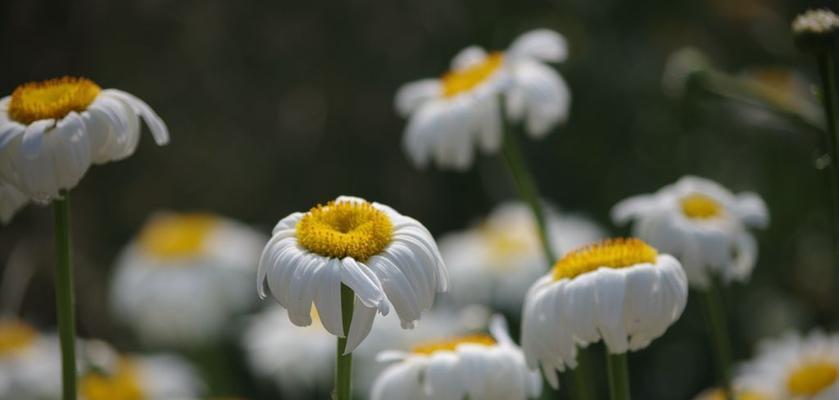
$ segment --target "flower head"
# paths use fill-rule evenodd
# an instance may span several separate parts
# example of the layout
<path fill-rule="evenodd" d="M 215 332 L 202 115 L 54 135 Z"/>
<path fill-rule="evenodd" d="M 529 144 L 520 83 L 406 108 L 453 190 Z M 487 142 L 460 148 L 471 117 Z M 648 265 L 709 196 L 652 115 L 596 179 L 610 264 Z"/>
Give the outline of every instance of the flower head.
<path fill-rule="evenodd" d="M 766 399 L 774 400 L 791 399 L 826 400 L 839 398 L 839 335 L 826 335 L 820 332 L 815 332 L 803 337 L 796 334 L 789 334 L 781 339 L 769 340 L 762 343 L 756 358 L 741 365 L 735 378 L 736 384 L 746 390 L 767 394 Z"/>
<path fill-rule="evenodd" d="M 679 258 L 689 278 L 691 285 L 702 288 L 708 284 L 709 274 L 718 274 L 725 282 L 748 280 L 756 261 L 757 245 L 746 227 L 762 227 L 768 224 L 768 214 L 763 200 L 753 192 L 735 195 L 717 183 L 703 178 L 686 176 L 674 184 L 666 186 L 654 194 L 634 196 L 619 202 L 612 210 L 612 218 L 619 224 L 634 219 L 633 234 L 649 243 L 658 249 Z"/>
<path fill-rule="evenodd" d="M 134 241 L 127 246 L 118 260 L 111 290 L 111 297 L 116 315 L 137 332 L 147 344 L 188 347 L 203 344 L 220 336 L 223 332 L 229 317 L 245 310 L 255 302 L 250 286 L 264 239 L 263 235 L 240 223 L 211 214 L 185 213 L 161 213 L 150 218 Z"/>
<path fill-rule="evenodd" d="M 450 273 L 452 290 L 446 295 L 459 304 L 488 304 L 508 312 L 519 313 L 526 292 L 533 282 L 543 275 L 550 262 L 544 258 L 537 227 L 530 210 L 524 203 L 510 202 L 498 206 L 483 220 L 471 228 L 442 236 L 439 241 L 441 253 Z M 555 251 L 571 249 L 594 242 L 604 237 L 604 231 L 596 224 L 583 216 L 561 213 L 548 207 L 546 215 L 547 227 Z"/>
<path fill-rule="evenodd" d="M 817 53 L 835 51 L 836 40 L 839 35 L 839 15 L 828 9 L 816 9 L 814 10 L 809 10 L 799 15 L 793 20 L 792 27 L 796 43 L 802 50 Z"/>
<path fill-rule="evenodd" d="M 541 366 L 550 384 L 558 387 L 556 370 L 563 371 L 566 366 L 576 368 L 577 346 L 584 346 L 603 339 L 610 353 L 617 354 L 642 349 L 664 333 L 669 326 L 680 317 L 687 300 L 687 280 L 678 260 L 666 254 L 662 254 L 641 240 L 632 238 L 607 240 L 572 251 L 559 260 L 551 271 L 532 286 L 525 300 L 522 327 L 522 345 L 530 368 Z"/>
<path fill-rule="evenodd" d="M 493 335 L 473 334 L 420 343 L 408 352 L 385 352 L 380 355 L 381 361 L 398 361 L 382 372 L 373 385 L 371 400 L 378 400 L 399 398 L 456 400 L 466 398 L 478 400 L 493 399 L 520 400 L 538 397 L 541 392 L 541 380 L 537 374 L 528 370 L 524 357 L 507 332 L 506 323 L 497 315 L 493 320 L 490 329 Z"/>
<path fill-rule="evenodd" d="M 452 61 L 451 70 L 437 79 L 426 79 L 406 84 L 399 89 L 395 100 L 397 111 L 409 119 L 404 138 L 404 146 L 409 156 L 416 165 L 423 167 L 433 158 L 440 167 L 464 170 L 470 166 L 474 157 L 473 145 L 488 153 L 494 153 L 500 148 L 502 137 L 502 111 L 513 120 L 522 120 L 531 137 L 542 137 L 567 117 L 570 100 L 569 90 L 562 78 L 544 62 L 563 62 L 567 53 L 565 39 L 553 30 L 541 29 L 528 32 L 518 37 L 506 51 L 487 52 L 480 47 L 470 46 L 460 52 Z M 506 110 L 502 110 L 499 101 L 501 94 L 506 98 Z"/>
<path fill-rule="evenodd" d="M 168 130 L 163 122 L 146 103 L 130 94 L 116 89 L 102 89 L 90 79 L 64 77 L 20 85 L 11 95 L 0 99 L 0 181 L 13 186 L 27 197 L 39 203 L 46 203 L 60 196 L 60 191 L 74 188 L 91 165 L 122 159 L 133 154 L 139 139 L 141 116 L 149 127 L 158 145 L 168 143 Z"/>
<path fill-rule="evenodd" d="M 288 310 L 289 319 L 297 326 L 307 326 L 312 323 L 311 310 L 313 303 L 325 329 L 333 335 L 347 338 L 347 352 L 351 351 L 369 334 L 376 312 L 387 314 L 392 304 L 405 329 L 412 328 L 422 311 L 430 308 L 437 292 L 446 291 L 447 272 L 434 240 L 428 231 L 416 220 L 398 213 L 390 207 L 358 198 L 342 196 L 330 203 L 315 207 L 306 213 L 294 213 L 279 221 L 260 258 L 257 285 L 260 296 L 266 296 L 266 287 L 280 304 Z M 349 287 L 355 293 L 350 332 L 344 332 L 341 310 L 341 285 Z"/>

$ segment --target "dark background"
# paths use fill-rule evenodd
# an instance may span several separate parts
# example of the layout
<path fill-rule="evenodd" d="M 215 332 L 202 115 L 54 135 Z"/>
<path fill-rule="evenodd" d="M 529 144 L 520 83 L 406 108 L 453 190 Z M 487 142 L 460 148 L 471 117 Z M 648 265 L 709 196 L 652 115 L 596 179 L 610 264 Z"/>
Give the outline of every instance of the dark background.
<path fill-rule="evenodd" d="M 126 90 L 147 101 L 169 125 L 172 142 L 158 149 L 146 133 L 136 154 L 124 161 L 92 168 L 71 195 L 81 335 L 105 338 L 130 348 L 106 311 L 107 278 L 113 258 L 151 212 L 161 209 L 214 211 L 255 225 L 267 232 L 280 217 L 347 193 L 382 202 L 422 221 L 435 235 L 464 226 L 516 192 L 498 157 L 482 157 L 469 173 L 413 169 L 399 146 L 405 122 L 393 112 L 393 95 L 401 83 L 442 74 L 455 52 L 472 43 L 503 50 L 517 34 L 536 27 L 552 28 L 567 36 L 571 57 L 559 67 L 574 95 L 570 120 L 541 142 L 526 141 L 524 149 L 545 197 L 567 210 L 584 212 L 621 235 L 608 221 L 609 207 L 626 196 L 653 191 L 687 173 L 713 178 L 735 191 L 753 190 L 763 195 L 773 218 L 769 229 L 759 233 L 760 259 L 750 285 L 735 285 L 726 293 L 738 357 L 751 355 L 755 339 L 792 329 L 837 328 L 837 279 L 831 256 L 828 194 L 823 173 L 814 167 L 820 132 L 797 124 L 752 124 L 742 118 L 743 108 L 700 93 L 679 100 L 663 95 L 660 78 L 669 53 L 688 44 L 703 50 L 719 69 L 735 74 L 750 68 L 770 66 L 793 69 L 817 83 L 813 61 L 794 49 L 788 24 L 799 11 L 828 2 L 766 0 L 628 1 L 608 0 L 508 1 L 466 1 L 436 0 L 319 2 L 251 1 L 75 1 L 4 0 L 0 5 L 0 93 L 10 93 L 19 83 L 65 75 L 85 75 L 101 85 Z M 630 356 L 634 396 L 643 399 L 684 399 L 713 383 L 700 308 L 692 301 L 682 319 L 647 351 Z M 51 211 L 31 205 L 0 231 L 0 266 L 22 245 L 36 275 L 18 304 L 3 306 L 44 327 L 53 327 Z"/>

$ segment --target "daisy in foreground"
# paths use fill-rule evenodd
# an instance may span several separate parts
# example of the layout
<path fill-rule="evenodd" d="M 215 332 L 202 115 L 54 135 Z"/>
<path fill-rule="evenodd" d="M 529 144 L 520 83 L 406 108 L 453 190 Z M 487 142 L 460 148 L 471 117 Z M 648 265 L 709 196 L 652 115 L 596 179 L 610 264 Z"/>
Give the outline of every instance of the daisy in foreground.
<path fill-rule="evenodd" d="M 763 399 L 772 400 L 833 400 L 839 398 L 839 335 L 835 334 L 827 335 L 820 332 L 815 332 L 803 337 L 796 334 L 789 334 L 781 339 L 769 340 L 762 343 L 756 358 L 740 366 L 735 382 L 738 386 L 750 391 L 768 394 Z"/>
<path fill-rule="evenodd" d="M 56 301 L 59 330 L 62 346 L 63 399 L 70 400 L 76 399 L 75 348 L 75 323 L 70 249 L 69 206 L 69 190 L 76 186 L 92 164 L 100 164 L 125 158 L 134 153 L 141 131 L 140 118 L 145 121 L 158 145 L 168 143 L 169 135 L 165 124 L 145 102 L 126 92 L 115 89 L 102 89 L 90 79 L 65 77 L 40 82 L 31 82 L 18 86 L 11 95 L 0 99 L 0 186 L 10 185 L 26 199 L 42 204 L 53 203 L 56 250 Z M 2 213 L 10 213 L 23 204 L 23 200 L 2 198 Z"/>
<path fill-rule="evenodd" d="M 212 214 L 190 213 L 158 213 L 149 219 L 136 239 L 125 248 L 117 262 L 111 289 L 111 299 L 115 315 L 132 328 L 146 345 L 175 347 L 190 349 L 213 342 L 222 336 L 230 318 L 245 311 L 255 303 L 251 285 L 265 237 L 260 233 L 241 223 Z"/>
<path fill-rule="evenodd" d="M 521 351 L 510 338 L 504 320 L 496 315 L 490 325 L 492 336 L 481 334 L 463 336 L 445 340 L 418 344 L 410 352 L 392 351 L 384 352 L 378 357 L 382 361 L 398 361 L 380 374 L 372 389 L 371 400 L 404 399 L 421 400 L 427 399 L 444 400 L 459 400 L 467 398 L 471 400 L 521 400 L 538 397 L 541 393 L 541 380 L 537 374 L 528 369 Z"/>
<path fill-rule="evenodd" d="M 562 62 L 567 56 L 566 40 L 558 33 L 544 28 L 521 34 L 506 51 L 488 52 L 477 46 L 470 46 L 460 52 L 452 61 L 451 70 L 438 79 L 426 79 L 406 84 L 398 90 L 395 102 L 398 113 L 410 118 L 405 132 L 404 146 L 412 161 L 419 167 L 424 167 L 431 158 L 442 168 L 465 170 L 471 166 L 474 156 L 473 145 L 488 153 L 495 153 L 501 148 L 504 120 L 523 121 L 528 134 L 535 138 L 543 137 L 555 126 L 567 118 L 570 101 L 569 89 L 561 76 L 544 62 Z M 501 95 L 505 96 L 506 110 L 502 110 Z"/>
<path fill-rule="evenodd" d="M 564 371 L 566 367 L 576 368 L 577 346 L 583 347 L 603 339 L 609 354 L 610 386 L 619 393 L 617 398 L 628 399 L 628 385 L 625 352 L 644 349 L 655 339 L 663 335 L 667 328 L 680 317 L 687 300 L 687 279 L 678 261 L 670 255 L 662 254 L 643 241 L 634 238 L 624 239 L 620 238 L 607 240 L 569 252 L 555 264 L 552 271 L 536 282 L 531 288 L 525 300 L 522 327 L 522 346 L 530 369 L 541 367 L 549 383 L 558 388 L 557 370 Z"/>
<path fill-rule="evenodd" d="M 266 297 L 266 287 L 281 306 L 287 309 L 290 321 L 296 326 L 307 326 L 312 323 L 311 312 L 313 303 L 325 330 L 338 337 L 336 397 L 340 400 L 350 399 L 351 353 L 370 332 L 376 313 L 387 314 L 392 304 L 404 330 L 412 328 L 423 310 L 429 310 L 437 292 L 445 291 L 447 286 L 447 272 L 434 239 L 424 226 L 417 221 L 379 203 L 371 203 L 356 197 L 343 196 L 327 204 L 315 207 L 306 213 L 294 213 L 279 221 L 260 259 L 256 286 L 261 297 Z"/>
<path fill-rule="evenodd" d="M 545 273 L 546 267 L 552 264 L 553 260 L 546 260 L 541 247 L 538 226 L 526 204 L 519 202 L 510 202 L 498 206 L 481 222 L 467 229 L 443 235 L 439 240 L 440 249 L 449 271 L 451 280 L 451 289 L 447 295 L 460 305 L 475 304 L 487 304 L 504 311 L 518 314 L 528 288 Z M 582 216 L 571 214 L 560 213 L 550 207 L 546 207 L 546 221 L 554 252 L 558 253 L 563 249 L 571 249 L 595 242 L 605 237 L 604 231 L 597 224 Z"/>

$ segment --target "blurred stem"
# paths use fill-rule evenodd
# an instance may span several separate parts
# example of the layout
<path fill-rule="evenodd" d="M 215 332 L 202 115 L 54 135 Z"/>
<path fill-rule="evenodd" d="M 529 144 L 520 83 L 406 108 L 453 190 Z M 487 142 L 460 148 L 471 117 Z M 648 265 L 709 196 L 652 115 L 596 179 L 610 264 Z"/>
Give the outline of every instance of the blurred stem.
<path fill-rule="evenodd" d="M 61 197 L 53 202 L 54 214 L 54 226 L 56 261 L 55 286 L 57 315 L 61 349 L 62 371 L 62 386 L 63 400 L 76 400 L 76 382 L 75 327 L 73 277 L 71 269 L 71 258 L 69 220 L 69 193 L 62 190 Z"/>
<path fill-rule="evenodd" d="M 347 285 L 341 284 L 341 308 L 344 333 L 344 337 L 339 337 L 337 341 L 335 387 L 335 394 L 334 398 L 337 400 L 351 400 L 352 353 L 345 354 L 347 338 L 350 328 L 353 311 L 354 293 Z"/>
<path fill-rule="evenodd" d="M 587 360 L 588 356 L 588 349 L 580 348 L 578 351 L 578 356 L 577 358 L 578 364 L 576 368 L 572 370 L 574 391 L 576 395 L 575 399 L 593 399 L 594 397 L 591 388 L 588 384 L 590 381 L 590 372 L 589 368 L 590 364 Z"/>
<path fill-rule="evenodd" d="M 726 319 L 720 291 L 718 285 L 717 280 L 712 277 L 708 287 L 702 295 L 704 301 L 706 324 L 710 332 L 715 354 L 715 359 L 717 363 L 717 371 L 726 399 L 733 400 L 731 388 L 730 375 L 732 361 L 730 339 L 729 341 Z"/>
<path fill-rule="evenodd" d="M 827 150 L 830 156 L 831 194 L 832 198 L 833 236 L 834 255 L 839 255 L 839 164 L 839 131 L 837 131 L 837 116 L 836 103 L 837 99 L 836 88 L 836 64 L 831 52 L 824 52 L 817 55 L 818 66 L 822 85 L 821 96 L 824 109 L 827 130 L 826 137 Z"/>
<path fill-rule="evenodd" d="M 606 357 L 610 395 L 610 400 L 630 400 L 630 391 L 628 371 L 627 353 L 615 354 L 610 354 L 608 347 L 604 346 Z"/>
<path fill-rule="evenodd" d="M 516 137 L 505 115 L 504 97 L 501 95 L 499 112 L 502 120 L 503 138 L 502 154 L 514 179 L 519 195 L 529 206 L 537 223 L 544 256 L 550 267 L 557 259 L 552 248 L 547 226 L 545 215 L 540 198 L 539 192 L 534 180 L 525 162 Z"/>

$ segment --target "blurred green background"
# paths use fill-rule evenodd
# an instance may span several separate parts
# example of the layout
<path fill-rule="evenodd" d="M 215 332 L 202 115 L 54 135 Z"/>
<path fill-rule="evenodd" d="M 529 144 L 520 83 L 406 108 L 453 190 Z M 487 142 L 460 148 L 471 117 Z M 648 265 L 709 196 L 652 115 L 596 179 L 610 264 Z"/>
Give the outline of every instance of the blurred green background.
<path fill-rule="evenodd" d="M 751 354 L 756 339 L 794 329 L 837 329 L 837 272 L 831 256 L 828 194 L 824 173 L 817 168 L 819 130 L 780 117 L 749 118 L 750 106 L 712 96 L 700 87 L 690 87 L 685 97 L 667 97 L 660 86 L 668 55 L 686 45 L 702 50 L 716 67 L 734 75 L 751 69 L 769 67 L 795 70 L 806 80 L 817 82 L 813 62 L 795 50 L 788 27 L 793 16 L 809 7 L 831 5 L 825 1 L 738 0 L 658 1 L 579 0 L 537 1 L 440 0 L 313 2 L 255 1 L 75 1 L 6 0 L 0 3 L 1 92 L 8 94 L 20 83 L 65 75 L 87 76 L 103 86 L 123 89 L 147 101 L 169 125 L 172 142 L 158 149 L 146 134 L 136 154 L 124 161 L 92 168 L 71 195 L 81 336 L 104 338 L 126 349 L 134 345 L 109 316 L 106 300 L 108 275 L 113 259 L 150 213 L 159 209 L 213 211 L 260 227 L 266 234 L 280 217 L 346 193 L 385 203 L 422 221 L 435 235 L 461 228 L 516 193 L 499 157 L 483 157 L 468 174 L 414 169 L 402 152 L 400 142 L 405 122 L 393 112 L 393 94 L 402 83 L 443 73 L 455 52 L 470 44 L 503 49 L 517 34 L 536 27 L 554 28 L 569 39 L 570 58 L 558 67 L 573 91 L 570 121 L 540 142 L 526 141 L 524 149 L 545 197 L 566 210 L 584 212 L 618 234 L 627 233 L 610 225 L 608 211 L 615 202 L 632 194 L 651 192 L 687 173 L 714 179 L 735 191 L 752 190 L 764 196 L 772 218 L 770 228 L 758 234 L 761 255 L 750 285 L 731 286 L 726 294 L 739 359 Z M 692 301 L 682 319 L 646 351 L 630 356 L 634 397 L 641 399 L 686 399 L 713 383 L 700 307 Z M 54 326 L 51 211 L 31 205 L 0 230 L 0 266 L 22 248 L 35 276 L 18 303 L 19 288 L 4 286 L 4 307 L 43 327 Z M 241 396 L 261 396 L 265 390 L 258 382 L 243 383 Z"/>

